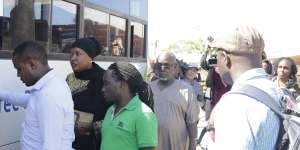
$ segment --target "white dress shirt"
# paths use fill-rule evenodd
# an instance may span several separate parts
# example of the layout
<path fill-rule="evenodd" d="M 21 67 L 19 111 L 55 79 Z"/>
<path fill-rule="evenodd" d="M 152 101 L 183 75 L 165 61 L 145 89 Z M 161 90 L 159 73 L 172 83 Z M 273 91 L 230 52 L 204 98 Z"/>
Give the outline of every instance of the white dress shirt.
<path fill-rule="evenodd" d="M 279 129 L 279 119 L 274 112 L 271 111 L 268 107 L 254 99 L 249 97 L 245 95 L 235 94 L 229 94 L 223 96 L 220 101 L 216 106 L 213 112 L 215 131 L 215 143 L 208 149 L 221 149 L 244 150 L 270 150 L 275 148 L 275 146 Z M 272 81 L 268 80 L 267 75 L 263 69 L 251 69 L 246 72 L 240 76 L 234 84 L 232 90 L 239 88 L 239 85 L 244 84 L 249 84 L 253 86 L 257 87 L 269 94 L 273 97 L 275 101 L 279 103 L 279 101 L 283 94 L 280 89 L 276 87 L 276 86 Z"/>
<path fill-rule="evenodd" d="M 72 143 L 75 137 L 74 134 L 74 115 L 73 102 L 70 90 L 67 84 L 63 78 L 56 75 L 55 71 L 51 70 L 46 74 L 37 82 L 26 90 L 25 94 L 18 94 L 10 92 L 0 91 L 0 99 L 12 104 L 20 106 L 26 108 L 26 114 L 24 123 L 22 124 L 21 147 L 22 150 L 68 150 L 72 149 Z"/>

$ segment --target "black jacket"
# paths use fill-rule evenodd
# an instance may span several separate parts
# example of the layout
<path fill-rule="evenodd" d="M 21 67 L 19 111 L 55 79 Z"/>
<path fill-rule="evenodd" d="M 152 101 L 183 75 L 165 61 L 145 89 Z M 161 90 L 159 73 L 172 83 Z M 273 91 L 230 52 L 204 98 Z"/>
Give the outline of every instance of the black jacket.
<path fill-rule="evenodd" d="M 93 117 L 94 122 L 97 121 L 103 120 L 105 116 L 107 110 L 111 104 L 105 100 L 101 90 L 103 83 L 103 75 L 105 70 L 100 67 L 94 62 L 91 69 L 78 73 L 72 73 L 68 75 L 66 80 L 71 90 L 74 103 L 74 109 L 77 110 L 94 114 L 94 119 Z M 93 130 L 91 134 L 87 136 L 76 137 L 76 138 L 73 144 L 73 147 L 78 150 L 90 150 L 99 149 L 100 140 L 96 140 Z"/>

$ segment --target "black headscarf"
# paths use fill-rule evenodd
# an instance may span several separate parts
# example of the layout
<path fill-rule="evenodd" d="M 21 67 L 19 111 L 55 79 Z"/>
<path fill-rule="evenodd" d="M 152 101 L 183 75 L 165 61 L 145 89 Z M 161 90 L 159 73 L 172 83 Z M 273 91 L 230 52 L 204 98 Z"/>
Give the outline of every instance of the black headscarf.
<path fill-rule="evenodd" d="M 87 38 L 82 38 L 77 40 L 72 44 L 71 48 L 72 48 L 76 47 L 81 49 L 87 53 L 89 57 L 93 59 L 95 57 L 101 53 L 101 47 L 100 43 L 94 38 L 91 37 Z"/>

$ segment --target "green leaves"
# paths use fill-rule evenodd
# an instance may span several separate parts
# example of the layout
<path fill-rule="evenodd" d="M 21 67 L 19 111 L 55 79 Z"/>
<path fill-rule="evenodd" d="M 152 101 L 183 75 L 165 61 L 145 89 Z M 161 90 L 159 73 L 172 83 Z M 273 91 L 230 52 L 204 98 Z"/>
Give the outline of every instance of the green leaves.
<path fill-rule="evenodd" d="M 203 40 L 199 38 L 200 39 L 194 40 L 181 40 L 174 43 L 170 45 L 169 46 L 169 47 L 164 50 L 169 51 L 170 51 L 174 53 L 195 53 L 200 54 L 204 52 L 205 50 L 205 44 Z"/>

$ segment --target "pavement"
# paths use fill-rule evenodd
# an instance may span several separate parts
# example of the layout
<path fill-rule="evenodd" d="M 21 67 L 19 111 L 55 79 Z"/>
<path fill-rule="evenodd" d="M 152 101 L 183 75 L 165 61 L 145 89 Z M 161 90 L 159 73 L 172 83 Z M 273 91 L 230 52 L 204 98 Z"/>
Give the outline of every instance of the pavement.
<path fill-rule="evenodd" d="M 200 118 L 197 126 L 198 128 L 198 136 L 197 136 L 198 138 L 203 128 L 206 126 L 207 122 L 205 120 L 205 110 L 204 112 L 201 108 L 200 110 L 199 117 Z M 197 145 L 196 150 L 205 150 L 205 149 L 207 145 L 207 137 L 208 139 L 207 135 L 205 135 L 200 145 Z"/>

